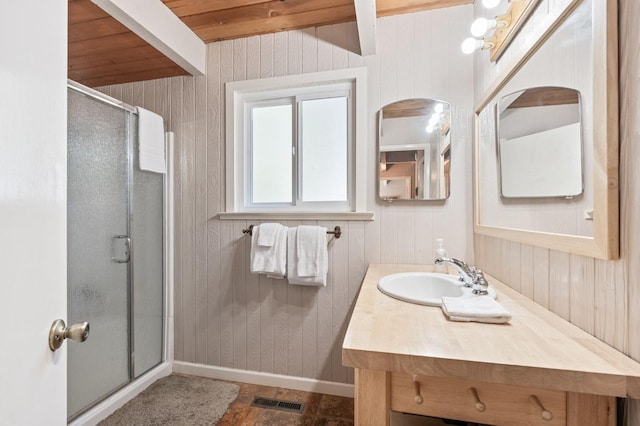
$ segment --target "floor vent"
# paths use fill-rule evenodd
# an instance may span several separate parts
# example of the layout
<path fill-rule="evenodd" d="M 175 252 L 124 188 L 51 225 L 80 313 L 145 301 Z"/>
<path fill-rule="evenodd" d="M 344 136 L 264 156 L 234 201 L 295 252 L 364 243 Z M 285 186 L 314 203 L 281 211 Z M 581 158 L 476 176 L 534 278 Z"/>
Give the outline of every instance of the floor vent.
<path fill-rule="evenodd" d="M 262 408 L 267 408 L 285 411 L 289 412 L 302 414 L 304 408 L 304 404 L 295 402 L 274 399 L 261 397 L 256 397 L 250 406 Z"/>

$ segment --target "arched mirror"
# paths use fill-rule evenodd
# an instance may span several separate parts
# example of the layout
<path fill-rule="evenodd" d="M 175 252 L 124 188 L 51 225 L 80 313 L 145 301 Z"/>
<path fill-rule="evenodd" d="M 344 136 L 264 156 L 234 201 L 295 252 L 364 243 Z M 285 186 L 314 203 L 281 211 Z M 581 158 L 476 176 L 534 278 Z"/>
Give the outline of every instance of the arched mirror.
<path fill-rule="evenodd" d="M 378 194 L 380 199 L 386 201 L 409 200 L 446 200 L 450 193 L 450 125 L 451 121 L 450 106 L 447 102 L 431 99 L 406 99 L 384 106 L 379 113 L 378 156 L 379 160 L 378 177 Z"/>

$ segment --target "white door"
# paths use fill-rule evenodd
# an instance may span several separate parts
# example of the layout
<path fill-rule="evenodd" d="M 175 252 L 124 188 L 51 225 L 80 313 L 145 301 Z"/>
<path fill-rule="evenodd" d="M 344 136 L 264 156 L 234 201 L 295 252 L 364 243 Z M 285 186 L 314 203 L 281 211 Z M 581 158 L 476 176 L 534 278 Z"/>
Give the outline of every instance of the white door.
<path fill-rule="evenodd" d="M 67 1 L 4 1 L 0 3 L 0 319 L 3 331 L 0 346 L 0 425 L 66 425 L 66 343 L 55 353 L 48 348 L 48 332 L 54 319 L 66 319 L 66 122 Z"/>

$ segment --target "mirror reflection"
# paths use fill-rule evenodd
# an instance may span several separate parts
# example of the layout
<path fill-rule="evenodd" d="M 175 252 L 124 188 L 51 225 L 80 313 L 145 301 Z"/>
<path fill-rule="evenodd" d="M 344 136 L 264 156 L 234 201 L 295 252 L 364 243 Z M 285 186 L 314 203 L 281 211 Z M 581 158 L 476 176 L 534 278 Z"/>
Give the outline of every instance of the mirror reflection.
<path fill-rule="evenodd" d="M 477 112 L 476 154 L 477 210 L 477 230 L 490 232 L 503 230 L 514 238 L 521 238 L 524 242 L 529 234 L 514 234 L 515 231 L 544 233 L 546 237 L 535 239 L 537 235 L 530 239 L 537 244 L 552 245 L 550 235 L 578 236 L 593 239 L 598 207 L 601 199 L 595 195 L 606 186 L 607 178 L 602 174 L 594 174 L 594 168 L 603 157 L 593 155 L 608 143 L 600 131 L 596 132 L 595 122 L 604 123 L 603 105 L 594 98 L 602 86 L 594 82 L 594 58 L 591 8 L 594 2 L 583 0 L 522 64 L 517 66 L 498 87 L 484 98 Z M 517 136 L 502 130 L 508 115 L 517 115 L 517 108 L 501 117 L 500 110 L 504 111 L 511 95 L 515 98 L 533 88 L 575 88 L 572 94 L 564 93 L 573 99 L 567 109 L 579 110 L 582 142 L 562 154 L 546 154 L 545 158 L 531 168 L 533 155 L 518 161 L 499 159 L 496 153 L 500 150 L 500 158 L 505 155 L 505 145 L 498 140 Z M 534 171 L 549 175 L 550 162 L 557 160 L 556 171 L 566 172 L 567 164 L 574 164 L 574 172 L 580 164 L 581 173 L 575 172 L 571 188 L 561 190 L 547 188 L 544 192 L 530 183 L 514 180 L 502 167 L 508 162 L 515 163 L 529 175 Z M 532 132 L 543 131 L 535 118 L 526 117 L 513 121 L 514 126 L 531 126 Z M 512 182 L 516 188 L 501 188 Z M 568 118 L 564 124 L 570 124 L 572 120 Z M 577 246 L 585 239 L 577 239 Z"/>
<path fill-rule="evenodd" d="M 443 200 L 449 197 L 450 189 L 450 103 L 431 99 L 407 99 L 387 105 L 380 110 L 379 123 L 379 180 L 379 198 L 386 201 L 403 200 Z"/>
<path fill-rule="evenodd" d="M 524 89 L 501 97 L 497 105 L 497 119 L 498 161 L 501 195 L 505 198 L 517 198 L 574 197 L 582 194 L 583 188 L 580 93 L 575 89 L 547 86 Z"/>

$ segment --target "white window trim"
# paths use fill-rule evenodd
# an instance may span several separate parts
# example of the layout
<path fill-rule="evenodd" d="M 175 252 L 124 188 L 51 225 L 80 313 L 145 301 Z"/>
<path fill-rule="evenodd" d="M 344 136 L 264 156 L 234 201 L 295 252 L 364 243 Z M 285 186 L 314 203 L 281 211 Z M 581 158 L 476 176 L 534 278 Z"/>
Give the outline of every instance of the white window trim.
<path fill-rule="evenodd" d="M 353 87 L 353 99 L 354 107 L 353 114 L 354 141 L 353 170 L 354 174 L 352 212 L 335 211 L 336 218 L 353 217 L 353 220 L 371 220 L 374 215 L 366 212 L 367 204 L 367 160 L 368 156 L 367 137 L 367 92 L 366 67 L 340 70 L 226 83 L 226 208 L 219 218 L 249 217 L 258 219 L 262 216 L 282 219 L 313 215 L 313 212 L 287 211 L 256 211 L 244 208 L 243 190 L 244 186 L 244 104 L 258 93 L 263 94 L 271 90 L 275 91 L 341 83 L 350 83 Z M 322 217 L 326 218 L 333 213 L 321 210 Z"/>

